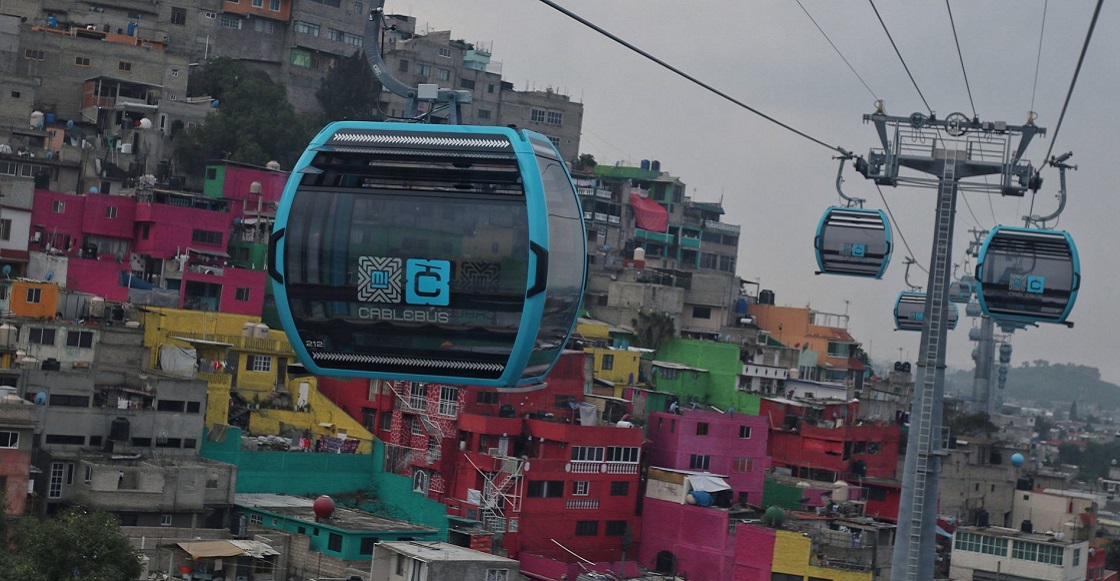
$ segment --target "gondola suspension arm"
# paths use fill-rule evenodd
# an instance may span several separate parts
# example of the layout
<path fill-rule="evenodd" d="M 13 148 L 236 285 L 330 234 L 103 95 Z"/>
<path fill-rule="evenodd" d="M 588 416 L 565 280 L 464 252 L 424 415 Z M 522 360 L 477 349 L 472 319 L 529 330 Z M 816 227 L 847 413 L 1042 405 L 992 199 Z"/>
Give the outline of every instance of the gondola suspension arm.
<path fill-rule="evenodd" d="M 1059 168 L 1060 187 L 1059 196 L 1059 206 L 1054 212 L 1045 216 L 1032 215 L 1024 216 L 1025 226 L 1029 228 L 1032 224 L 1041 228 L 1046 228 L 1046 223 L 1059 217 L 1063 211 L 1066 204 L 1067 194 L 1066 169 L 1078 170 L 1078 166 L 1065 163 L 1072 155 L 1072 151 L 1059 156 L 1054 156 L 1048 161 L 1049 165 Z"/>

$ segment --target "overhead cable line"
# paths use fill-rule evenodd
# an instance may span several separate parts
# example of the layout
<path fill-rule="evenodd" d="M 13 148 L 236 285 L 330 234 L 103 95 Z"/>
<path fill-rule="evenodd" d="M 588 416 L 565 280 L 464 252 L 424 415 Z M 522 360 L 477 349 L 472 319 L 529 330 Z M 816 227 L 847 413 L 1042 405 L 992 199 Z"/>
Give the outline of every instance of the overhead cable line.
<path fill-rule="evenodd" d="M 897 231 L 907 251 L 909 257 L 917 267 L 928 274 L 928 270 L 919 263 L 916 260 L 908 242 L 902 232 L 900 226 L 889 206 L 880 186 L 876 182 L 875 186 L 884 204 L 884 206 L 892 223 Z"/>
<path fill-rule="evenodd" d="M 983 227 L 970 205 L 967 195 L 962 192 L 961 198 L 965 203 L 967 209 L 973 220 L 973 221 L 977 228 L 981 228 Z"/>
<path fill-rule="evenodd" d="M 844 148 L 829 144 L 795 128 L 748 105 L 675 67 L 578 15 L 550 0 L 539 0 L 543 3 L 603 35 L 651 61 L 727 100 L 778 126 L 817 144 L 842 154 L 849 153 Z"/>
<path fill-rule="evenodd" d="M 1098 0 L 1097 4 L 1090 23 L 1087 32 L 1069 88 L 1065 97 L 1060 115 L 1051 138 L 1050 145 L 1043 160 L 1050 160 L 1052 152 L 1057 141 L 1058 133 L 1062 125 L 1070 101 L 1090 43 L 1104 0 Z M 1030 210 L 1029 215 L 1033 215 L 1033 207 L 1036 196 L 1032 195 Z"/>
<path fill-rule="evenodd" d="M 1057 123 L 1051 138 L 1050 146 L 1044 160 L 1049 160 L 1051 156 L 1054 146 L 1071 98 L 1089 46 L 1104 0 L 1099 0 L 1094 11 L 1078 61 Z"/>
<path fill-rule="evenodd" d="M 881 16 L 873 0 L 869 1 L 883 29 L 891 43 L 896 53 L 920 97 L 932 117 L 933 113 L 932 109 L 920 89 L 915 79 L 901 54 L 899 49 Z"/>
<path fill-rule="evenodd" d="M 969 83 L 958 36 L 949 0 L 946 0 L 945 2 L 958 54 L 963 75 L 973 114 L 973 118 L 978 118 Z"/>
<path fill-rule="evenodd" d="M 1045 27 L 1048 4 L 1048 0 L 1044 1 L 1042 20 L 1040 29 L 1039 40 L 1036 58 L 1036 64 L 1030 109 L 1032 111 L 1034 110 L 1035 98 L 1037 90 L 1041 56 Z"/>
<path fill-rule="evenodd" d="M 797 3 L 828 42 L 844 62 L 860 81 L 875 100 L 880 100 L 874 92 L 868 85 L 825 32 L 822 28 L 808 11 L 802 3 L 801 0 L 797 0 Z"/>

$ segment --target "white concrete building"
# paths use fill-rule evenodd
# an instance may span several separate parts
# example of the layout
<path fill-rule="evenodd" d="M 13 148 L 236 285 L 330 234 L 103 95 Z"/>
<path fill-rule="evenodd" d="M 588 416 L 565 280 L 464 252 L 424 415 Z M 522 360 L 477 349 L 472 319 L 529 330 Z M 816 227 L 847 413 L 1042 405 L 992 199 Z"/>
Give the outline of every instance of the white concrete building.
<path fill-rule="evenodd" d="M 948 578 L 960 581 L 1078 581 L 1086 578 L 1089 545 L 1087 541 L 1074 541 L 1062 533 L 1036 533 L 1000 527 L 960 527 L 954 532 L 951 567 Z"/>

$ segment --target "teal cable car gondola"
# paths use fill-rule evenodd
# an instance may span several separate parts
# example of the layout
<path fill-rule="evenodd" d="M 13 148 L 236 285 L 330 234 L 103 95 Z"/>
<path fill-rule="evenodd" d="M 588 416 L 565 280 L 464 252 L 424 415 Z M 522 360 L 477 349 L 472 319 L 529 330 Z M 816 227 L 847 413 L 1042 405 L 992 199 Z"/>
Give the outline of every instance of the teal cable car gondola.
<path fill-rule="evenodd" d="M 278 208 L 267 264 L 281 320 L 295 351 L 310 372 L 322 375 L 509 387 L 539 383 L 558 358 L 574 326 L 584 287 L 586 264 L 586 236 L 579 200 L 567 169 L 549 138 L 534 132 L 509 128 L 353 121 L 330 123 L 315 137 L 294 168 Z"/>
<path fill-rule="evenodd" d="M 919 291 L 902 291 L 897 298 L 894 309 L 895 329 L 903 331 L 922 331 L 925 315 L 926 293 Z M 959 311 L 955 303 L 946 303 L 948 308 L 947 326 L 951 330 L 955 329 L 959 320 Z"/>
<path fill-rule="evenodd" d="M 1010 321 L 1030 324 L 1038 322 L 1065 323 L 1076 300 L 1081 280 L 1078 252 L 1071 236 L 1063 231 L 1002 226 L 997 226 L 988 235 L 981 249 L 976 266 L 977 296 L 984 313 L 1000 321 Z"/>
<path fill-rule="evenodd" d="M 882 277 L 890 261 L 892 242 L 891 228 L 884 211 L 850 207 L 831 206 L 827 209 L 818 224 L 814 244 L 819 273 L 878 278 Z"/>

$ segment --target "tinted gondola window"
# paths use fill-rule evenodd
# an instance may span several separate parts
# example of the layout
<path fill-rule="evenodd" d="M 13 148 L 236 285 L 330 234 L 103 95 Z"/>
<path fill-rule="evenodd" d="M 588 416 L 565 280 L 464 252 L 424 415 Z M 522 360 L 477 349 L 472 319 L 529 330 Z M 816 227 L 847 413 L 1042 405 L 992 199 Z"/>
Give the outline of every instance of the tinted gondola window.
<path fill-rule="evenodd" d="M 560 161 L 549 157 L 537 156 L 548 210 L 549 243 L 548 282 L 543 317 L 534 350 L 524 375 L 533 375 L 540 372 L 540 367 L 552 363 L 563 348 L 577 315 L 584 283 L 586 255 L 585 234 L 578 198 L 566 170 Z"/>
<path fill-rule="evenodd" d="M 516 197 L 501 199 L 466 196 L 451 197 L 415 192 L 403 195 L 385 191 L 353 192 L 300 190 L 292 201 L 292 214 L 306 217 L 288 223 L 286 265 L 288 301 L 301 338 L 314 359 L 325 355 L 332 366 L 366 370 L 384 365 L 387 371 L 407 372 L 401 362 L 414 357 L 465 359 L 504 364 L 508 359 L 520 326 L 529 254 L 525 242 L 528 221 L 524 201 Z M 359 354 L 369 356 L 348 358 L 340 354 Z M 478 371 L 480 378 L 497 374 Z"/>

